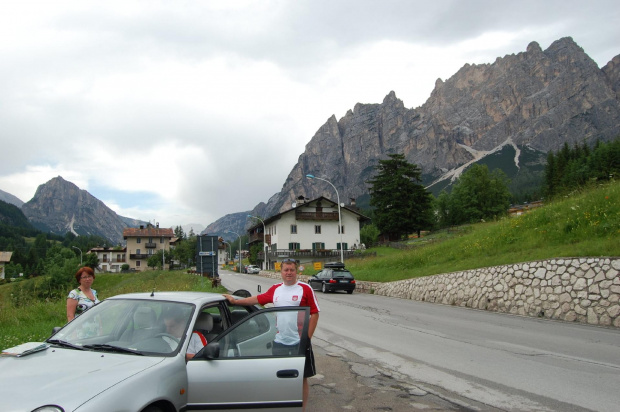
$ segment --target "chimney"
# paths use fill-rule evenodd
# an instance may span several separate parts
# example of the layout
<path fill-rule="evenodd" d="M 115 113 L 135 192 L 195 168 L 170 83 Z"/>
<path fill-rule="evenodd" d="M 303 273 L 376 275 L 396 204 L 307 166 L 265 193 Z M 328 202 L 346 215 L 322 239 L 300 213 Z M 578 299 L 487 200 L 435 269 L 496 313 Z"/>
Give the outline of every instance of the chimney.
<path fill-rule="evenodd" d="M 350 198 L 350 204 L 352 207 L 356 207 L 356 199 L 354 198 Z"/>

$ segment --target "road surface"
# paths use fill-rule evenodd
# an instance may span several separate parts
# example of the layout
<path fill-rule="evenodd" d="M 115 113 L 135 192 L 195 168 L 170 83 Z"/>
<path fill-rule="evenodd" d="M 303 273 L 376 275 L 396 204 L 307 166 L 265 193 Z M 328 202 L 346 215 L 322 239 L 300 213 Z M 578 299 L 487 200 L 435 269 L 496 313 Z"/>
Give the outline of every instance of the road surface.
<path fill-rule="evenodd" d="M 541 411 L 620 411 L 620 330 L 502 314 L 457 307 L 363 294 L 317 293 L 321 311 L 319 324 L 313 341 L 327 353 L 337 354 L 345 350 L 354 353 L 369 364 L 377 365 L 398 380 L 446 398 L 452 397 L 455 403 L 472 410 Z M 258 276 L 225 272 L 221 274 L 224 287 L 231 289 L 245 289 L 256 295 L 259 285 L 263 292 L 276 281 Z"/>

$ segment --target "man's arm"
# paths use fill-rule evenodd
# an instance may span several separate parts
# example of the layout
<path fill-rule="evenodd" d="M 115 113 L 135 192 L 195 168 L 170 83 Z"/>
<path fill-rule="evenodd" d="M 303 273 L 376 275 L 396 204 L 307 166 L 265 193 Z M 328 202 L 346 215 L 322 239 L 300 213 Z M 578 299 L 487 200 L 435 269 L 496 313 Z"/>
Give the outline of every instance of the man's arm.
<path fill-rule="evenodd" d="M 312 338 L 313 335 L 318 323 L 319 317 L 319 312 L 310 315 L 308 330 L 308 338 Z"/>
<path fill-rule="evenodd" d="M 231 305 L 250 306 L 258 304 L 258 300 L 257 296 L 251 296 L 247 298 L 237 299 L 236 299 L 231 295 L 227 294 L 223 294 L 223 295 L 228 301 Z"/>

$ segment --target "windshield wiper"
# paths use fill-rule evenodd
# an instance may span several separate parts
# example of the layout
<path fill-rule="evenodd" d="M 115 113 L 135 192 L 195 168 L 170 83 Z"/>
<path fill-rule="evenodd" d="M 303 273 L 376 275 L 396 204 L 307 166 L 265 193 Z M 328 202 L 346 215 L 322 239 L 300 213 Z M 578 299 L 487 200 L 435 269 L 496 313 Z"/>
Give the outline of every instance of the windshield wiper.
<path fill-rule="evenodd" d="M 87 345 L 84 345 L 84 348 L 98 350 L 111 351 L 135 354 L 136 355 L 145 356 L 142 352 L 132 349 L 113 345 L 105 344 L 91 344 Z"/>
<path fill-rule="evenodd" d="M 49 339 L 45 342 L 63 347 L 75 349 L 80 350 L 85 350 L 84 347 L 63 340 L 57 339 Z"/>

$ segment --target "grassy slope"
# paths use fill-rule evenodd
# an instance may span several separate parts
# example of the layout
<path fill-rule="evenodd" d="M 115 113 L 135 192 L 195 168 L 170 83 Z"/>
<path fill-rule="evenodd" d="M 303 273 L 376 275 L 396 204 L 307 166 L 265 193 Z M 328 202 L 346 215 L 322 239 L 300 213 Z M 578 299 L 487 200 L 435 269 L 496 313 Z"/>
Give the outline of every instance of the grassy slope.
<path fill-rule="evenodd" d="M 63 326 L 66 322 L 66 301 L 48 302 L 31 298 L 33 289 L 43 278 L 36 278 L 14 284 L 0 285 L 0 350 L 28 341 L 40 341 L 48 338 L 54 326 Z M 160 291 L 183 290 L 213 292 L 225 292 L 225 288 L 212 289 L 209 280 L 179 271 L 168 272 L 156 271 L 150 271 L 142 273 L 116 274 L 98 275 L 92 288 L 96 289 L 100 299 L 120 294 L 134 292 Z"/>
<path fill-rule="evenodd" d="M 411 249 L 401 251 L 388 248 L 377 248 L 377 257 L 347 260 L 347 265 L 359 280 L 378 281 L 390 281 L 477 268 L 557 257 L 602 256 L 620 256 L 620 181 L 577 193 L 517 217 L 506 217 L 497 222 L 483 223 L 458 228 L 457 234 L 444 231 L 413 242 Z"/>

